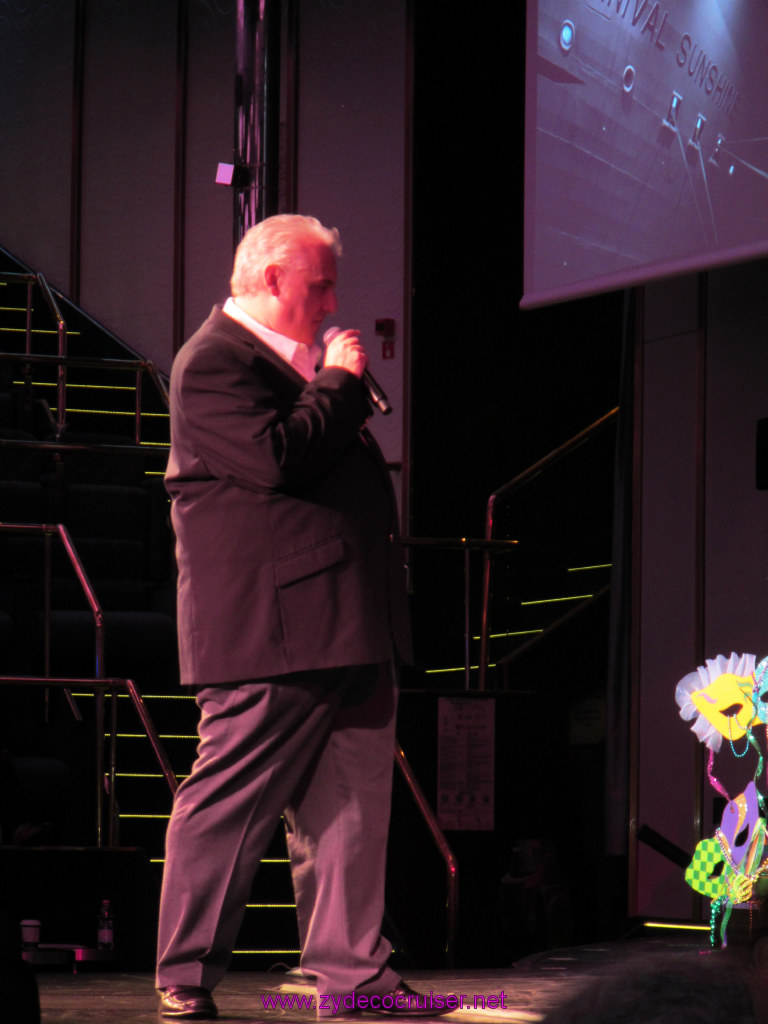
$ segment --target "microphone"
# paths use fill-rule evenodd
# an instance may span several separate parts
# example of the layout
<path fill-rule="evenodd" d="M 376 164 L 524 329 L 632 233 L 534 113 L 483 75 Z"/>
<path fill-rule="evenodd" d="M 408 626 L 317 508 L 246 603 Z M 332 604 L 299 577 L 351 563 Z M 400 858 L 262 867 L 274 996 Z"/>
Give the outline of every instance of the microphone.
<path fill-rule="evenodd" d="M 367 393 L 369 399 L 374 407 L 378 409 L 383 415 L 388 415 L 392 412 L 392 408 L 384 391 L 367 369 L 363 373 L 361 379 Z M 323 337 L 323 341 L 326 346 L 330 343 L 337 334 L 341 333 L 341 329 L 336 326 L 332 326 L 325 331 Z"/>

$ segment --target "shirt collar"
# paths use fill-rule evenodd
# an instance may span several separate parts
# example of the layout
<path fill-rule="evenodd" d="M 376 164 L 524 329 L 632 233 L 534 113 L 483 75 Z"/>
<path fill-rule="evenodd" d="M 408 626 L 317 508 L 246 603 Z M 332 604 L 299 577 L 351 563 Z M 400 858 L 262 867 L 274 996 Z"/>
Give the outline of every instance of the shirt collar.
<path fill-rule="evenodd" d="M 222 311 L 228 316 L 256 335 L 285 361 L 295 369 L 305 380 L 309 381 L 313 379 L 322 356 L 322 347 L 316 343 L 309 347 L 274 331 L 257 321 L 238 305 L 231 296 L 226 300 Z"/>

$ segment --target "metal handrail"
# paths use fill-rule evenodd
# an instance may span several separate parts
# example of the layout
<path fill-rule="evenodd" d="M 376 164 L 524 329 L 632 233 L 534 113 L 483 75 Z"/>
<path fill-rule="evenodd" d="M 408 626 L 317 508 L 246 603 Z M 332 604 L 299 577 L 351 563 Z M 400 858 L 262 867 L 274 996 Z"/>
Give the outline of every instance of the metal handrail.
<path fill-rule="evenodd" d="M 497 659 L 495 663 L 497 668 L 507 666 L 512 662 L 521 657 L 534 647 L 540 644 L 573 621 L 577 617 L 590 605 L 606 596 L 612 590 L 609 583 L 589 595 L 531 638 L 521 644 L 513 651 Z"/>
<path fill-rule="evenodd" d="M 155 386 L 165 408 L 169 410 L 169 397 L 168 390 L 157 367 L 151 360 L 135 359 L 117 359 L 40 354 L 0 352 L 0 362 L 20 362 L 41 365 L 54 365 L 58 366 L 57 383 L 57 432 L 59 437 L 65 428 L 66 410 L 65 382 L 67 367 L 88 368 L 103 370 L 133 370 L 136 374 L 136 396 L 134 412 L 134 438 L 137 445 L 141 444 L 141 418 L 142 374 L 147 373 Z"/>
<path fill-rule="evenodd" d="M 65 428 L 66 396 L 67 327 L 58 305 L 43 274 L 38 272 L 37 278 L 40 289 L 44 299 L 56 322 L 57 330 L 58 365 L 57 372 L 57 434 L 61 434 Z M 31 339 L 28 335 L 28 344 L 31 348 Z"/>
<path fill-rule="evenodd" d="M 143 456 L 168 458 L 169 445 L 159 444 L 150 446 L 143 444 L 138 446 L 133 444 L 108 444 L 96 442 L 42 441 L 0 437 L 0 449 L 29 450 L 68 453 L 76 452 L 105 453 L 117 455 L 135 454 Z"/>
<path fill-rule="evenodd" d="M 66 428 L 66 388 L 67 368 L 74 366 L 82 367 L 87 366 L 114 369 L 136 369 L 135 441 L 140 444 L 140 431 L 142 374 L 147 371 L 166 408 L 170 407 L 167 388 L 155 364 L 148 360 L 102 360 L 72 357 L 68 353 L 68 340 L 67 325 L 55 296 L 42 272 L 17 273 L 13 272 L 1 272 L 0 280 L 27 284 L 27 299 L 25 341 L 25 361 L 38 363 L 53 362 L 57 367 L 57 414 L 56 421 L 57 433 L 59 437 Z M 39 288 L 43 298 L 56 323 L 57 339 L 57 352 L 56 356 L 32 355 L 32 325 L 33 291 L 36 284 Z M 0 358 L 19 360 L 20 354 L 2 353 Z"/>
<path fill-rule="evenodd" d="M 115 796 L 116 756 L 116 730 L 114 721 L 116 709 L 116 691 L 122 688 L 126 690 L 137 713 L 172 795 L 177 791 L 178 781 L 146 706 L 133 680 L 119 677 L 87 678 L 42 676 L 0 676 L 0 685 L 19 685 L 62 688 L 70 699 L 72 687 L 87 687 L 101 693 L 103 701 L 103 692 L 109 690 L 112 698 L 112 717 L 109 736 L 110 746 L 108 800 L 110 828 L 108 846 L 114 846 Z M 102 817 L 101 807 L 102 799 L 103 754 L 101 750 L 104 736 L 103 714 L 100 722 L 97 714 L 96 732 L 97 786 L 96 794 L 97 804 L 97 847 L 101 848 L 102 840 L 98 824 Z M 83 720 L 78 709 L 77 714 L 78 720 Z"/>
<path fill-rule="evenodd" d="M 25 354 L 28 359 L 32 358 L 31 346 L 32 340 L 32 296 L 34 285 L 38 285 L 42 295 L 56 323 L 58 352 L 55 358 L 58 362 L 57 379 L 57 429 L 60 434 L 65 429 L 65 403 L 67 340 L 67 326 L 58 304 L 42 272 L 28 274 L 8 272 L 0 275 L 0 279 L 13 282 L 27 283 L 27 300 L 25 342 Z"/>
<path fill-rule="evenodd" d="M 60 539 L 94 617 L 95 633 L 95 678 L 69 681 L 92 686 L 96 692 L 96 775 L 97 781 L 96 832 L 96 846 L 101 848 L 104 836 L 102 798 L 104 771 L 103 741 L 104 731 L 104 691 L 122 685 L 126 687 L 173 793 L 176 788 L 176 780 L 135 684 L 129 680 L 104 678 L 104 613 L 67 529 L 63 524 L 33 524 L 0 522 L 0 532 L 37 533 L 44 536 L 46 546 L 45 569 L 44 630 L 45 634 L 44 651 L 45 675 L 36 677 L 0 676 L 0 683 L 10 683 L 45 686 L 47 682 L 63 688 L 68 703 L 77 720 L 83 720 L 66 680 L 50 676 L 51 563 L 50 552 L 50 540 L 54 535 Z M 114 845 L 115 748 L 116 736 L 116 701 L 113 696 L 110 732 L 109 819 L 108 845 Z"/>
<path fill-rule="evenodd" d="M 529 483 L 541 473 L 572 452 L 594 436 L 618 416 L 619 408 L 615 407 L 590 425 L 491 494 L 487 502 L 485 522 L 485 538 L 490 541 L 493 536 L 494 514 L 497 502 L 501 497 L 505 497 Z M 484 691 L 487 677 L 489 636 L 490 574 L 491 561 L 490 552 L 485 552 L 483 561 L 482 605 L 478 688 Z"/>
<path fill-rule="evenodd" d="M 395 760 L 412 795 L 429 829 L 435 843 L 446 865 L 446 958 L 448 967 L 453 967 L 458 913 L 458 885 L 459 879 L 458 864 L 433 811 L 399 743 L 395 742 Z"/>
<path fill-rule="evenodd" d="M 470 557 L 472 551 L 482 551 L 485 557 L 490 559 L 494 555 L 511 553 L 518 544 L 517 540 L 498 540 L 478 538 L 427 538 L 403 537 L 400 542 L 406 547 L 420 547 L 447 550 L 462 550 L 464 554 L 464 625 L 465 689 L 470 690 L 471 668 L 471 629 L 470 596 L 471 592 L 470 579 L 471 568 Z"/>
<path fill-rule="evenodd" d="M 36 284 L 40 284 L 43 296 L 57 322 L 57 326 L 63 323 L 65 332 L 64 343 L 64 349 L 66 353 L 66 326 L 55 299 L 43 275 L 30 272 L 13 272 L 5 271 L 0 273 L 0 281 L 27 285 L 27 297 L 25 343 L 25 354 L 31 354 L 32 329 L 33 291 Z"/>
<path fill-rule="evenodd" d="M 100 848 L 103 843 L 102 781 L 104 775 L 104 764 L 102 744 L 104 733 L 104 692 L 109 690 L 112 698 L 109 743 L 109 823 L 108 846 L 114 845 L 116 755 L 116 690 L 122 687 L 126 689 L 143 726 L 172 795 L 177 791 L 178 782 L 138 689 L 130 678 L 103 677 L 104 636 L 104 613 L 64 524 L 20 524 L 0 522 L 0 531 L 40 533 L 47 537 L 57 535 L 63 544 L 93 613 L 96 631 L 95 678 L 76 678 L 45 676 L 0 676 L 0 685 L 56 686 L 62 688 L 77 718 L 82 718 L 72 696 L 71 689 L 73 685 L 90 687 L 96 692 L 96 845 Z M 458 908 L 458 864 L 400 745 L 395 743 L 394 756 L 409 789 L 446 864 L 447 880 L 447 927 L 446 954 L 449 966 L 453 964 Z M 46 558 L 46 598 L 44 612 L 46 636 L 46 669 L 48 669 L 48 650 L 50 611 L 50 559 Z"/>
<path fill-rule="evenodd" d="M 143 364 L 155 386 L 166 408 L 170 409 L 170 401 L 168 388 L 155 363 L 150 360 L 146 360 Z"/>

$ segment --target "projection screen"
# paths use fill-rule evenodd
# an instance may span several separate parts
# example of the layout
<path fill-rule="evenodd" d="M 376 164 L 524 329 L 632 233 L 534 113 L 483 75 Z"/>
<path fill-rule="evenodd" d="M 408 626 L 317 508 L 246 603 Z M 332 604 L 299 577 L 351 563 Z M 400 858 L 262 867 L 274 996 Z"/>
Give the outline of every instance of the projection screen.
<path fill-rule="evenodd" d="M 759 257 L 768 253 L 768 1 L 748 0 L 527 0 L 524 294 L 520 306 L 531 307 L 645 282 L 656 278 Z"/>

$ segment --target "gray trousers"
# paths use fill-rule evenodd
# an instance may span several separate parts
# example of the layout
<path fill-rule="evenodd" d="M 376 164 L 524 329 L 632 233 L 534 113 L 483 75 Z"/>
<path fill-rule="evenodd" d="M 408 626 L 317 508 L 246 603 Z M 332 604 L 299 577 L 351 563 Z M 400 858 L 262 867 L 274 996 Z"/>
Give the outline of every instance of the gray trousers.
<path fill-rule="evenodd" d="M 200 745 L 192 771 L 177 790 L 166 839 L 166 856 L 159 916 L 157 986 L 190 985 L 213 989 L 226 973 L 255 873 L 284 812 L 302 949 L 301 968 L 316 976 L 318 995 L 389 992 L 400 979 L 386 964 L 392 947 L 382 935 L 386 849 L 391 799 L 396 691 L 389 666 L 373 665 L 283 676 L 274 681 L 251 681 L 198 688 Z"/>

